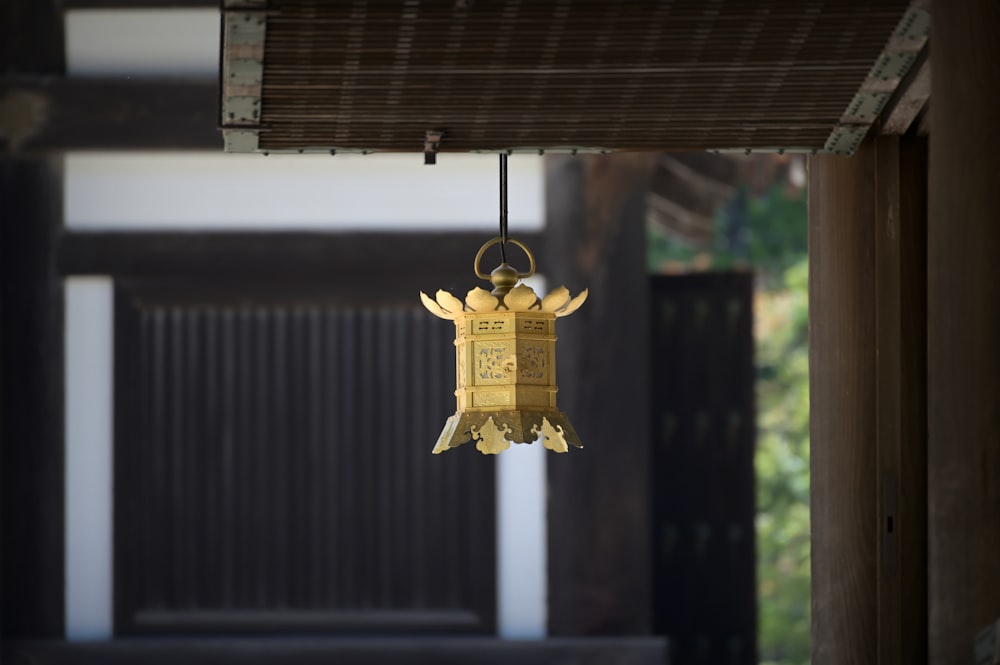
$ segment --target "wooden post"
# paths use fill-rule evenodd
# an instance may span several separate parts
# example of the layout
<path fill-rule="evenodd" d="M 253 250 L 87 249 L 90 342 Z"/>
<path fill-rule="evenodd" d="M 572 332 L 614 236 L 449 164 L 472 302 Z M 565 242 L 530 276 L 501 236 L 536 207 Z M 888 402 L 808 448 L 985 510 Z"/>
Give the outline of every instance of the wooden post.
<path fill-rule="evenodd" d="M 64 632 L 63 315 L 63 285 L 55 270 L 55 241 L 63 223 L 61 159 L 27 159 L 8 154 L 0 158 L 0 349 L 0 395 L 3 401 L 0 416 L 0 559 L 0 643 L 11 638 L 63 637 Z M 0 3 L 0 72 L 6 75 L 31 74 L 62 75 L 65 65 L 62 7 L 54 0 Z"/>
<path fill-rule="evenodd" d="M 63 337 L 63 285 L 55 269 L 55 240 L 62 223 L 62 174 L 60 161 L 0 159 L 0 309 L 2 328 L 0 390 L 2 394 L 2 558 L 3 610 L 1 626 L 3 639 L 19 638 L 63 637 L 64 610 Z"/>
<path fill-rule="evenodd" d="M 872 290 L 875 279 L 874 201 L 875 144 L 868 138 L 851 158 L 827 156 L 811 158 L 809 172 L 810 425 L 812 556 L 812 652 L 814 665 L 840 665 L 877 662 L 876 470 L 875 303 Z"/>
<path fill-rule="evenodd" d="M 548 527 L 549 631 L 552 636 L 583 635 L 631 635 L 648 633 L 651 626 L 650 561 L 650 519 L 647 358 L 647 280 L 645 258 L 645 194 L 656 155 L 622 154 L 605 156 L 549 158 L 546 167 L 547 219 L 545 256 L 539 267 L 553 285 L 565 284 L 573 293 L 585 287 L 591 291 L 587 302 L 574 317 L 559 324 L 558 360 L 559 406 L 569 416 L 585 447 L 565 454 L 547 456 L 549 487 Z"/>
<path fill-rule="evenodd" d="M 928 238 L 928 429 L 929 491 L 930 663 L 972 663 L 974 633 L 1000 617 L 1000 197 L 1000 59 L 996 34 L 1000 31 L 1000 4 L 993 0 L 969 0 L 965 2 L 935 2 L 933 17 L 931 136 Z"/>

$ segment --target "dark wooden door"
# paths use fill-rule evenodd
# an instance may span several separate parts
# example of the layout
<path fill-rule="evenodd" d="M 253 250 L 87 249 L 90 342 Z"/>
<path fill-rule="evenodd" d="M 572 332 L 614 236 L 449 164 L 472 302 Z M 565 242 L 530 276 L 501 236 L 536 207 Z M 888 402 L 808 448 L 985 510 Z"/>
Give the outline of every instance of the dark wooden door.
<path fill-rule="evenodd" d="M 430 455 L 432 444 L 454 406 L 453 330 L 412 303 L 358 303 L 338 291 L 293 284 L 278 286 L 247 283 L 206 293 L 204 288 L 181 280 L 116 284 L 115 363 L 115 627 L 118 634 L 211 632 L 493 632 L 495 628 L 495 509 L 493 460 L 477 455 Z"/>
<path fill-rule="evenodd" d="M 652 453 L 654 631 L 668 637 L 671 664 L 705 663 L 750 665 L 756 663 L 756 602 L 754 516 L 755 510 L 753 461 L 755 434 L 752 317 L 752 275 L 745 273 L 709 273 L 651 278 L 651 411 Z"/>

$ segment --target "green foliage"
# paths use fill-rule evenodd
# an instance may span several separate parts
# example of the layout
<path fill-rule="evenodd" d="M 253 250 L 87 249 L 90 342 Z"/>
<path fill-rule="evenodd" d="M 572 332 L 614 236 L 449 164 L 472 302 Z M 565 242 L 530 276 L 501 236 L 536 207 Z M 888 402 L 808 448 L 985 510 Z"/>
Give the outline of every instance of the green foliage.
<path fill-rule="evenodd" d="M 747 212 L 749 220 L 748 240 L 750 260 L 768 288 L 781 288 L 783 275 L 788 268 L 799 263 L 807 255 L 807 202 L 804 190 L 789 192 L 784 186 L 778 185 L 771 188 L 763 197 L 748 199 Z"/>
<path fill-rule="evenodd" d="M 784 272 L 783 289 L 759 294 L 755 303 L 757 364 L 761 370 L 757 385 L 758 407 L 758 436 L 756 457 L 759 629 L 761 661 L 765 663 L 800 664 L 809 662 L 810 652 L 809 410 L 808 378 L 807 263 L 804 257 Z"/>

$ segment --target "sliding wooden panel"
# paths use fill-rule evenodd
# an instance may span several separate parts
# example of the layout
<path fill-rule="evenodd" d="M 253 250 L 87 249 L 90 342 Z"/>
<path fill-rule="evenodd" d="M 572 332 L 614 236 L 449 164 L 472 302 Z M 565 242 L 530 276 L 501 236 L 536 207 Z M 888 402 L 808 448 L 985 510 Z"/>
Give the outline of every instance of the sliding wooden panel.
<path fill-rule="evenodd" d="M 278 292 L 256 301 L 252 286 L 240 293 L 206 299 L 197 288 L 150 296 L 139 287 L 119 290 L 116 305 L 116 627 L 118 634 L 176 631 L 426 631 L 493 632 L 495 620 L 494 461 L 477 454 L 431 457 L 430 448 L 454 405 L 453 329 L 412 305 L 361 305 Z"/>

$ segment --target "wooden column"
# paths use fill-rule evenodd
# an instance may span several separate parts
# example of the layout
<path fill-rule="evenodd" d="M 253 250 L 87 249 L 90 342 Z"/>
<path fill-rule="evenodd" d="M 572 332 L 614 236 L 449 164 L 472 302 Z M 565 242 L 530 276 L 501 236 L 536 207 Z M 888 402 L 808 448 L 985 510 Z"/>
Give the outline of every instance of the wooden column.
<path fill-rule="evenodd" d="M 0 643 L 12 638 L 63 637 L 64 623 L 63 285 L 55 269 L 55 241 L 63 221 L 61 159 L 27 158 L 6 151 L 0 159 L 0 385 L 0 552 Z M 63 75 L 65 63 L 62 8 L 56 0 L 0 3 L 0 75 Z M 14 115 L 7 119 L 16 126 L 37 121 L 34 115 Z"/>
<path fill-rule="evenodd" d="M 2 327 L 0 390 L 2 394 L 2 524 L 2 638 L 63 637 L 64 590 L 63 361 L 63 285 L 55 270 L 55 239 L 62 222 L 62 182 L 61 161 L 0 159 L 0 312 Z"/>
<path fill-rule="evenodd" d="M 547 456 L 549 487 L 548 525 L 549 633 L 554 636 L 581 635 L 630 635 L 648 633 L 651 626 L 650 518 L 647 357 L 647 283 L 645 251 L 645 194 L 655 155 L 624 154 L 603 156 L 549 158 L 546 166 L 547 220 L 545 253 L 539 267 L 553 286 L 564 284 L 573 292 L 589 287 L 589 299 L 576 315 L 559 323 L 558 361 L 559 407 L 568 414 L 585 447 L 565 454 Z"/>
<path fill-rule="evenodd" d="M 876 662 L 877 612 L 876 522 L 875 305 L 872 289 L 875 280 L 874 199 L 875 145 L 867 139 L 852 158 L 827 156 L 811 158 L 809 173 L 810 423 L 812 558 L 812 649 L 814 665 L 845 665 Z"/>
<path fill-rule="evenodd" d="M 928 347 L 930 662 L 936 664 L 971 663 L 975 631 L 1000 618 L 1000 85 L 1000 59 L 997 36 L 1000 26 L 1000 4 L 993 0 L 969 0 L 965 2 L 935 2 L 933 17 L 931 132 L 928 239 Z"/>
<path fill-rule="evenodd" d="M 810 335 L 813 663 L 853 663 L 910 664 L 926 662 L 926 489 L 926 443 L 925 264 L 927 142 L 919 136 L 868 138 L 853 157 L 817 156 L 810 161 L 809 204 L 810 244 Z"/>

